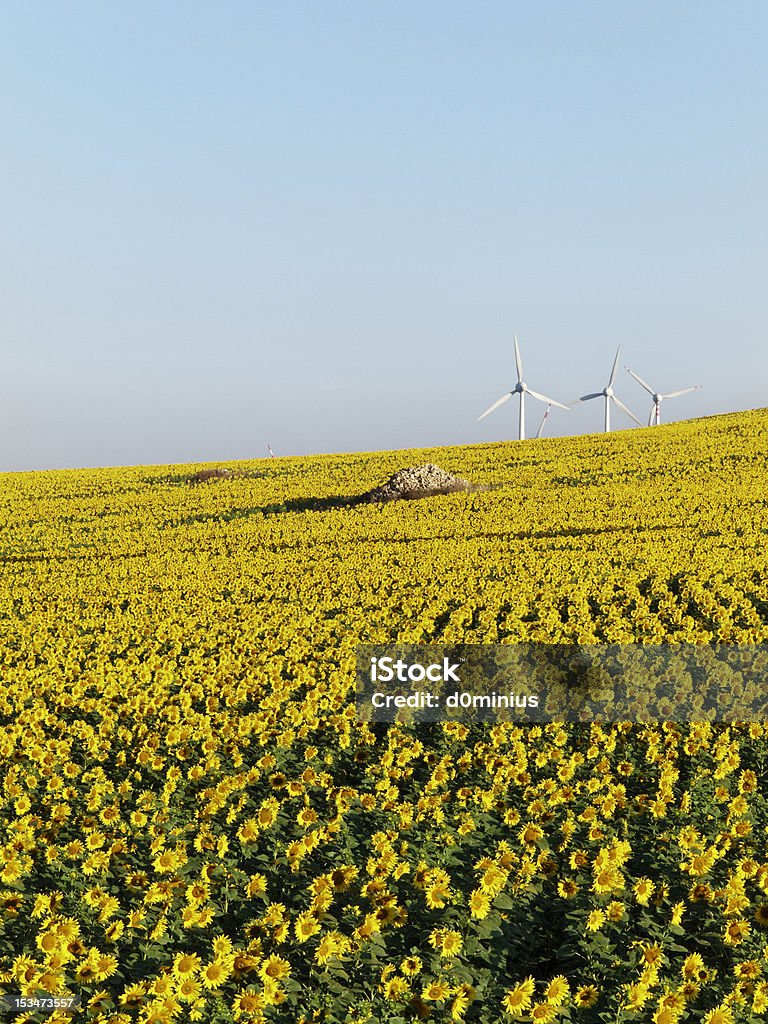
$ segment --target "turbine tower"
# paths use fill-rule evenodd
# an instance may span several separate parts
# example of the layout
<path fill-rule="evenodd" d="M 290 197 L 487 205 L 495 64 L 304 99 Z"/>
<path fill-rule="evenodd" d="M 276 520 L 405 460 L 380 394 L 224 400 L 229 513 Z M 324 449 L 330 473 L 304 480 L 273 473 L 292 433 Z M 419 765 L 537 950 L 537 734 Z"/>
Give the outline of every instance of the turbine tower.
<path fill-rule="evenodd" d="M 639 420 L 634 415 L 616 396 L 613 389 L 619 359 L 620 349 L 619 345 L 612 367 L 608 384 L 600 391 L 582 396 L 575 401 L 579 402 L 583 402 L 602 397 L 605 399 L 604 414 L 604 428 L 605 432 L 610 432 L 610 408 L 612 401 L 630 417 L 638 426 L 642 426 Z"/>
<path fill-rule="evenodd" d="M 656 392 L 643 380 L 628 367 L 624 367 L 630 375 L 651 395 L 653 403 L 649 417 L 648 425 L 660 425 L 660 419 L 661 403 L 663 399 L 677 397 L 695 390 L 701 389 L 702 385 L 697 385 L 688 387 L 664 394 Z"/>
<path fill-rule="evenodd" d="M 504 395 L 498 400 L 478 418 L 478 422 L 496 409 L 515 394 L 519 395 L 519 440 L 525 440 L 525 397 L 526 393 L 537 400 L 549 405 L 553 405 L 567 410 L 567 406 L 530 389 L 523 379 L 523 370 L 518 341 L 515 333 L 514 340 L 515 357 L 517 376 L 517 383 L 512 391 Z"/>

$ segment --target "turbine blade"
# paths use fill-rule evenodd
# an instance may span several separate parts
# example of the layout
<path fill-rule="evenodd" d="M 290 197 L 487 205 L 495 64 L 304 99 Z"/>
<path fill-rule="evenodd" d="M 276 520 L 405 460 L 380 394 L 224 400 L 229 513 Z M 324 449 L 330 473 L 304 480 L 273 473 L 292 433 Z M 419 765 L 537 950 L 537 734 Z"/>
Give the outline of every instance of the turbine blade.
<path fill-rule="evenodd" d="M 575 402 L 581 402 L 586 401 L 597 398 L 603 397 L 603 392 L 599 392 L 597 393 L 591 393 L 580 397 L 570 404 L 575 404 Z"/>
<path fill-rule="evenodd" d="M 686 393 L 696 390 L 700 389 L 703 385 L 697 385 L 675 391 L 671 393 L 664 394 L 662 397 L 665 398 L 670 398 L 677 397 Z"/>
<path fill-rule="evenodd" d="M 549 405 L 554 405 L 567 411 L 569 411 L 567 406 L 532 390 L 528 388 L 527 394 L 536 399 Z"/>
<path fill-rule="evenodd" d="M 613 385 L 619 360 L 620 350 L 620 345 L 617 349 L 616 355 L 614 360 L 608 385 L 610 388 Z"/>
<path fill-rule="evenodd" d="M 540 425 L 536 435 L 536 439 L 540 438 L 546 422 L 550 412 L 551 407 L 552 406 L 548 405 L 545 411 Z"/>
<path fill-rule="evenodd" d="M 650 394 L 653 395 L 653 389 L 641 378 L 635 373 L 627 366 L 624 367 L 630 375 Z"/>
<path fill-rule="evenodd" d="M 638 426 L 642 426 L 641 422 L 637 418 L 615 395 L 611 398 Z"/>
<path fill-rule="evenodd" d="M 509 392 L 503 396 L 498 400 L 477 419 L 477 423 L 478 422 L 495 410 L 502 404 L 510 398 L 512 397 L 513 392 Z"/>
<path fill-rule="evenodd" d="M 518 382 L 522 382 L 523 378 L 523 372 L 522 361 L 517 337 L 515 332 L 514 339 L 515 359 Z"/>
<path fill-rule="evenodd" d="M 648 424 L 649 428 L 653 423 L 656 408 L 655 403 L 651 407 L 650 413 L 649 414 Z"/>

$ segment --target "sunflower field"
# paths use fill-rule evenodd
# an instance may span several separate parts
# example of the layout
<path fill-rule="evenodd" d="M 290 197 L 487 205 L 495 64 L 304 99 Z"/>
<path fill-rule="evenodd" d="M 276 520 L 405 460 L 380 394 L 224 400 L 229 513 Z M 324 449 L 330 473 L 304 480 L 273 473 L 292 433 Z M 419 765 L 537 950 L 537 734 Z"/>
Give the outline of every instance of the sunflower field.
<path fill-rule="evenodd" d="M 0 474 L 0 669 L 0 990 L 5 1000 L 27 997 L 77 998 L 72 1012 L 16 1011 L 11 1019 L 153 1024 L 178 1021 L 311 1024 L 538 1021 L 728 1024 L 763 1020 L 768 1009 L 768 724 L 361 724 L 354 703 L 356 649 L 361 643 L 768 643 L 768 410 L 613 434 L 430 450 L 272 459 L 233 464 L 231 477 L 191 484 L 197 465 Z M 430 461 L 487 489 L 382 505 L 350 502 L 400 468 Z"/>

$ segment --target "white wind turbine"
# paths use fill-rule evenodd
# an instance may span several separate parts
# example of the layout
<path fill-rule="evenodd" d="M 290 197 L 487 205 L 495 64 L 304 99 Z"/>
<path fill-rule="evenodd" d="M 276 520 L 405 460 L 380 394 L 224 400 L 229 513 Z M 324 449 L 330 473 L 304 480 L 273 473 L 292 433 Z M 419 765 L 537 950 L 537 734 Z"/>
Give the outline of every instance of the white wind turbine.
<path fill-rule="evenodd" d="M 688 387 L 664 394 L 656 392 L 643 380 L 628 367 L 624 366 L 627 371 L 652 397 L 653 403 L 649 417 L 648 425 L 660 425 L 660 415 L 661 403 L 663 399 L 677 397 L 695 390 L 701 389 L 702 385 L 697 385 Z"/>
<path fill-rule="evenodd" d="M 566 406 L 544 395 L 534 391 L 523 381 L 523 370 L 518 341 L 515 333 L 514 340 L 515 357 L 517 376 L 517 383 L 512 391 L 504 395 L 498 400 L 478 418 L 478 422 L 488 415 L 510 398 L 517 394 L 519 395 L 519 440 L 525 440 L 525 395 L 529 394 L 533 398 L 549 405 L 553 405 L 568 410 Z"/>
<path fill-rule="evenodd" d="M 605 399 L 604 414 L 604 428 L 605 432 L 610 432 L 610 410 L 611 402 L 615 403 L 618 407 L 626 413 L 638 426 L 643 426 L 634 414 L 616 397 L 613 388 L 619 359 L 620 349 L 619 345 L 613 364 L 608 384 L 599 392 L 591 393 L 580 397 L 576 402 L 583 402 L 602 397 Z"/>

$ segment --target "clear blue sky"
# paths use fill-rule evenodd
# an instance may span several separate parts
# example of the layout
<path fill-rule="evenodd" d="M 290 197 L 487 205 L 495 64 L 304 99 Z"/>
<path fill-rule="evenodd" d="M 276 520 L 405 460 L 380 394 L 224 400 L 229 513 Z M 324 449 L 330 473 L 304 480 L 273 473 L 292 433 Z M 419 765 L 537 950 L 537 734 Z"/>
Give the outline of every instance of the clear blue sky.
<path fill-rule="evenodd" d="M 513 331 L 520 337 L 529 385 L 563 401 L 603 386 L 618 342 L 623 361 L 663 391 L 701 382 L 705 390 L 666 404 L 665 420 L 768 405 L 766 45 L 768 9 L 763 2 L 454 2 L 450 0 L 68 3 L 6 1 L 0 42 L 2 331 L 0 469 L 226 460 L 265 456 L 267 440 L 279 455 L 469 443 L 515 437 L 517 414 L 511 402 L 478 424 L 476 417 L 514 383 Z M 602 411 L 597 402 L 550 418 L 552 433 L 600 430 Z M 648 415 L 646 396 L 622 369 L 617 393 L 642 419 Z M 529 403 L 529 427 L 537 426 L 541 411 Z"/>

